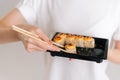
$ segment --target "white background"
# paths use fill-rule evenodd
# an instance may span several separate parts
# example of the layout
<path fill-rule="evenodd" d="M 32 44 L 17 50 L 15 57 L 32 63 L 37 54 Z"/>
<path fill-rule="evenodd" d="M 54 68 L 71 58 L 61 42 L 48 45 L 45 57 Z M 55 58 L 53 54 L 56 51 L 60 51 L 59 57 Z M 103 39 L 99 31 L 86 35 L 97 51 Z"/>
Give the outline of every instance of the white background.
<path fill-rule="evenodd" d="M 35 53 L 30 54 L 26 52 L 22 44 L 20 43 L 22 42 L 16 42 L 18 43 L 13 43 L 2 45 L 0 45 L 0 80 L 40 80 L 39 74 L 40 72 L 40 64 L 41 66 L 39 59 L 40 61 L 39 57 L 40 59 L 40 54 L 39 52 L 34 54 Z M 0 19 L 10 11 L 10 10 L 16 6 L 19 0 L 0 0 Z M 108 67 L 106 73 L 107 71 L 107 73 L 110 78 L 110 80 L 120 80 L 120 65 L 109 63 Z M 102 80 L 102 78 L 100 79 Z"/>

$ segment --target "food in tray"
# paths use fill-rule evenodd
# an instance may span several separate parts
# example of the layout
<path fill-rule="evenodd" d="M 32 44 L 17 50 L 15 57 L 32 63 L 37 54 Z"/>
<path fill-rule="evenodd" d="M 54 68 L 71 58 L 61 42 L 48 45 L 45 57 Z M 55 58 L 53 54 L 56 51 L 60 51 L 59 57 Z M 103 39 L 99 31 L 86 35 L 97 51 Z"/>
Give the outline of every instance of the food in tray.
<path fill-rule="evenodd" d="M 88 36 L 86 37 L 84 37 L 84 47 L 87 48 L 94 48 L 95 46 L 95 42 L 93 38 Z"/>
<path fill-rule="evenodd" d="M 57 37 L 61 37 L 62 39 L 66 39 L 67 35 L 68 34 L 62 33 L 60 33 L 55 36 Z"/>
<path fill-rule="evenodd" d="M 80 47 L 78 48 L 83 51 L 83 48 L 85 48 L 85 50 L 89 50 L 87 49 L 90 48 L 88 49 L 96 47 L 95 46 L 95 42 L 94 38 L 93 38 L 89 36 L 76 35 L 72 34 L 60 33 L 58 33 L 53 39 L 54 42 L 62 45 L 65 46 L 65 50 L 67 50 L 67 52 L 72 53 L 76 53 L 76 47 Z"/>
<path fill-rule="evenodd" d="M 65 45 L 65 41 L 67 34 L 63 33 L 61 33 L 57 34 L 54 38 L 53 41 L 61 45 Z"/>
<path fill-rule="evenodd" d="M 84 36 L 79 35 L 75 37 L 77 38 L 75 39 L 76 41 L 76 46 L 79 47 L 84 47 Z"/>
<path fill-rule="evenodd" d="M 56 37 L 52 40 L 56 43 L 61 44 L 59 45 L 64 45 L 64 39 L 60 37 L 56 36 L 58 37 Z"/>
<path fill-rule="evenodd" d="M 65 44 L 71 44 L 69 43 L 76 45 L 76 39 L 75 41 L 76 36 L 72 34 L 68 34 L 65 40 Z"/>
<path fill-rule="evenodd" d="M 68 52 L 75 54 L 76 54 L 76 46 L 73 44 L 66 44 L 65 46 L 65 50 Z"/>
<path fill-rule="evenodd" d="M 108 39 L 101 38 L 95 37 L 86 36 L 73 34 L 65 33 L 57 32 L 52 39 L 55 43 L 63 44 L 63 47 L 59 47 L 64 50 L 61 50 L 61 52 L 54 52 L 56 51 L 51 52 L 51 55 L 54 56 L 58 56 L 70 58 L 80 59 L 84 60 L 93 61 L 97 61 L 95 62 L 99 63 L 103 61 L 103 59 L 107 59 L 108 42 Z"/>

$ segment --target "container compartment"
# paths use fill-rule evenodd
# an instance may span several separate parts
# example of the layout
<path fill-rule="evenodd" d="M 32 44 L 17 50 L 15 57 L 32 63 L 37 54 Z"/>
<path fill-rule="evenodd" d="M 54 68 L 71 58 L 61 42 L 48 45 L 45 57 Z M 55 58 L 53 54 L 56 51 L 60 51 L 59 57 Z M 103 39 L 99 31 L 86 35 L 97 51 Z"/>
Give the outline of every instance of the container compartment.
<path fill-rule="evenodd" d="M 77 53 L 76 54 L 63 52 L 64 51 L 58 52 L 54 51 L 50 51 L 50 54 L 53 56 L 57 56 L 71 58 L 83 60 L 94 61 L 98 63 L 101 63 L 102 61 L 107 59 L 108 44 L 108 39 L 93 37 L 91 38 L 94 38 L 95 42 L 95 47 L 94 48 L 90 48 L 76 47 L 76 51 Z M 60 33 L 61 32 L 58 32 L 53 36 L 52 41 L 54 39 L 56 35 Z M 68 34 L 70 33 L 65 33 Z"/>

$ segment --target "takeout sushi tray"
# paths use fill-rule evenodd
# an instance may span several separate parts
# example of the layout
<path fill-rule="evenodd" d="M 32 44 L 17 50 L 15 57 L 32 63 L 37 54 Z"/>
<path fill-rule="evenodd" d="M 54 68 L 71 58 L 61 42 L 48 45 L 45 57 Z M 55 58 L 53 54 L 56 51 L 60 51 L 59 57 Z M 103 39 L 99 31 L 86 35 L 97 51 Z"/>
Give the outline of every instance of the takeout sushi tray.
<path fill-rule="evenodd" d="M 76 47 L 76 51 L 77 53 L 76 54 L 68 53 L 62 51 L 58 52 L 54 51 L 50 51 L 51 56 L 56 56 L 70 58 L 78 59 L 82 60 L 93 61 L 99 63 L 103 62 L 102 61 L 107 59 L 108 45 L 108 39 L 93 37 L 91 38 L 94 38 L 95 42 L 95 47 L 91 49 L 92 48 L 86 48 Z M 58 32 L 53 36 L 52 41 L 56 35 L 60 33 Z"/>

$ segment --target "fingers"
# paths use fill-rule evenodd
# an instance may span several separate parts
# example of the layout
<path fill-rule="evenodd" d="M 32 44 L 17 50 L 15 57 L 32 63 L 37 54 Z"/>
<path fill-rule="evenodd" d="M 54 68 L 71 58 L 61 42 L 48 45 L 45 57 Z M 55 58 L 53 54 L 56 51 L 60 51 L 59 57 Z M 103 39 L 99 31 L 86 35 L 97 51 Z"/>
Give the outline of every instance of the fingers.
<path fill-rule="evenodd" d="M 51 44 L 51 45 L 47 43 L 42 43 L 31 38 L 25 36 L 21 34 L 19 36 L 24 45 L 26 50 L 29 52 L 42 51 L 48 51 L 46 50 L 55 51 L 59 51 L 61 50 L 57 47 Z"/>
<path fill-rule="evenodd" d="M 60 49 L 57 47 L 56 46 L 52 45 L 52 42 L 49 40 L 49 38 L 38 28 L 31 30 L 32 33 L 37 34 L 40 37 L 41 40 L 43 40 L 44 42 L 46 42 L 46 43 L 40 43 L 41 42 L 35 41 L 32 43 L 42 48 L 42 49 L 52 50 L 52 51 L 60 51 Z M 47 43 L 47 44 L 46 44 Z"/>
<path fill-rule="evenodd" d="M 41 30 L 37 28 L 36 31 L 36 33 L 40 38 L 41 39 L 49 44 L 52 44 L 50 40 Z"/>
<path fill-rule="evenodd" d="M 57 47 L 51 44 L 51 45 L 47 43 L 42 43 L 33 39 L 29 39 L 28 42 L 42 49 L 46 51 L 47 50 L 55 51 L 59 51 L 61 50 Z"/>
<path fill-rule="evenodd" d="M 50 40 L 39 28 L 35 27 L 33 29 L 29 30 L 30 32 L 36 35 L 37 35 L 37 37 L 46 42 L 49 44 L 53 44 L 52 43 Z"/>
<path fill-rule="evenodd" d="M 41 51 L 46 51 L 46 50 L 36 46 L 32 44 L 28 44 L 26 47 L 26 49 L 28 52 L 32 52 Z"/>
<path fill-rule="evenodd" d="M 40 39 L 43 41 L 41 42 L 32 38 L 26 36 L 22 34 L 19 34 L 18 38 L 19 36 L 19 38 L 23 43 L 27 51 L 31 52 L 34 51 L 44 51 L 48 50 L 53 51 L 60 51 L 60 48 L 57 47 L 53 45 L 49 39 L 39 28 L 32 26 L 27 26 L 29 27 L 25 26 L 27 27 L 23 29 L 29 30 L 28 31 L 33 33 L 39 36 L 39 40 Z M 27 28 L 29 29 L 26 29 Z"/>
<path fill-rule="evenodd" d="M 73 60 L 75 58 L 69 58 L 69 61 Z"/>

